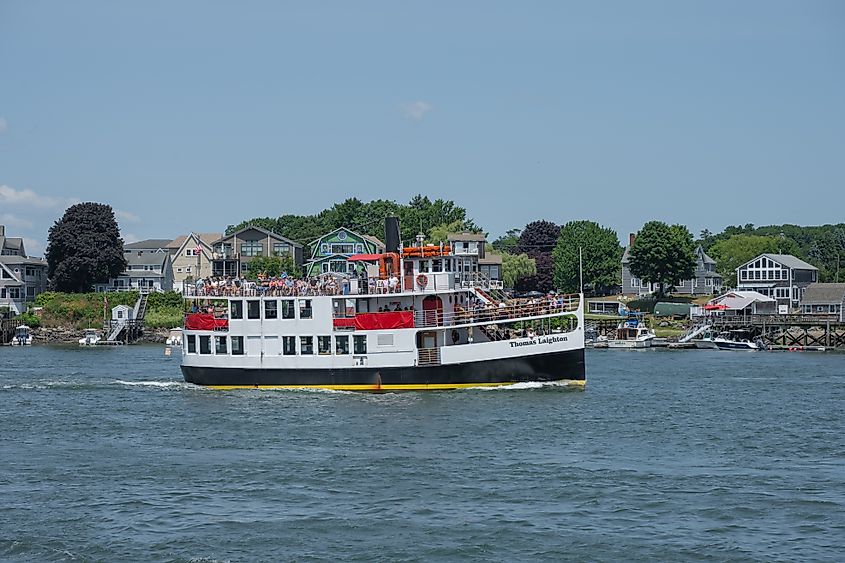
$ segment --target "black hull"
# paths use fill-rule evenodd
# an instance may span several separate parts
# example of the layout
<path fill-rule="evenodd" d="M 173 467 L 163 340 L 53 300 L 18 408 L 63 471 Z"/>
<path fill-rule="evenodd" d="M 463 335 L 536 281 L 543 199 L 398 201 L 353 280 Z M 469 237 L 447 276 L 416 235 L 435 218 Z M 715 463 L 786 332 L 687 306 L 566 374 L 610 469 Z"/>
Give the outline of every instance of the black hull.
<path fill-rule="evenodd" d="M 496 385 L 523 382 L 547 382 L 568 380 L 583 382 L 585 378 L 584 349 L 512 358 L 489 360 L 453 365 L 413 367 L 328 369 L 263 369 L 181 366 L 185 381 L 193 384 L 216 387 L 313 387 L 369 390 L 412 389 L 445 389 L 471 386 Z"/>

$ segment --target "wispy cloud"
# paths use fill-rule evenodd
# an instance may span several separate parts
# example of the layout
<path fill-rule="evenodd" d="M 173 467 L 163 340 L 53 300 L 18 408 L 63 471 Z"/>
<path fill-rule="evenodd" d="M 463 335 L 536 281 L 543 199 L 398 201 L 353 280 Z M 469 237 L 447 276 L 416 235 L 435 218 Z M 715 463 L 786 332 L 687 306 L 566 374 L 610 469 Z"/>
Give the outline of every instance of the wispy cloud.
<path fill-rule="evenodd" d="M 23 228 L 33 228 L 33 223 L 27 219 L 21 218 L 11 214 L 5 213 L 0 215 L 0 224 L 12 227 Z"/>
<path fill-rule="evenodd" d="M 140 217 L 130 212 L 118 209 L 114 209 L 115 216 L 119 219 L 121 219 L 127 222 L 136 223 L 140 222 Z"/>
<path fill-rule="evenodd" d="M 408 102 L 400 104 L 400 109 L 405 116 L 416 121 L 419 121 L 423 119 L 427 113 L 433 110 L 433 106 L 428 102 L 419 100 L 419 101 Z"/>
<path fill-rule="evenodd" d="M 122 237 L 125 244 L 129 244 L 134 242 L 138 242 L 140 239 L 138 236 L 132 233 L 122 233 Z"/>
<path fill-rule="evenodd" d="M 2 133 L 6 131 L 8 127 L 8 124 L 5 118 L 1 117 L 0 118 L 0 133 Z"/>
<path fill-rule="evenodd" d="M 24 237 L 23 240 L 25 247 L 27 255 L 31 257 L 34 256 L 43 256 L 45 247 L 42 241 L 35 239 Z"/>
<path fill-rule="evenodd" d="M 72 198 L 61 198 L 45 195 L 41 195 L 30 189 L 17 190 L 7 185 L 0 185 L 0 204 L 28 206 L 43 208 L 54 208 L 78 203 L 79 200 Z"/>

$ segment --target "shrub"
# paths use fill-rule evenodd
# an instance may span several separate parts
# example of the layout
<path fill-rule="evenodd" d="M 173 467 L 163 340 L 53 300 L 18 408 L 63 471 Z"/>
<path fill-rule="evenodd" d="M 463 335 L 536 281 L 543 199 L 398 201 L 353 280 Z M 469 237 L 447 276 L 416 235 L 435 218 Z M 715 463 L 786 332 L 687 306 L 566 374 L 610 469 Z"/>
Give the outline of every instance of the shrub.
<path fill-rule="evenodd" d="M 29 312 L 26 312 L 16 317 L 20 320 L 26 325 L 32 328 L 38 328 L 41 323 L 39 317 L 34 314 Z"/>

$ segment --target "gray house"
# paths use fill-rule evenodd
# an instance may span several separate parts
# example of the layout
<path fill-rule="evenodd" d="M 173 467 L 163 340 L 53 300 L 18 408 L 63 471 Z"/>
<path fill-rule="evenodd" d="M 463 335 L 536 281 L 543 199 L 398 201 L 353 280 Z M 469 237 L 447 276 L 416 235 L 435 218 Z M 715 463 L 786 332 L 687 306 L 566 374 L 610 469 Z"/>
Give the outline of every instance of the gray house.
<path fill-rule="evenodd" d="M 813 283 L 808 286 L 804 292 L 801 302 L 801 312 L 804 314 L 833 314 L 838 315 L 841 322 L 845 322 L 845 283 Z"/>
<path fill-rule="evenodd" d="M 5 226 L 0 225 L 0 308 L 7 308 L 12 314 L 20 314 L 26 311 L 26 303 L 34 300 L 35 296 L 47 289 L 47 264 L 45 260 L 29 257 L 26 252 L 22 237 L 5 237 Z"/>
<path fill-rule="evenodd" d="M 290 255 L 297 267 L 301 267 L 303 263 L 303 245 L 258 226 L 250 225 L 230 235 L 225 236 L 212 243 L 213 253 L 211 264 L 212 276 L 240 276 L 248 271 L 250 261 L 256 257 L 266 257 Z"/>
<path fill-rule="evenodd" d="M 699 246 L 694 250 L 696 262 L 694 278 L 680 281 L 673 293 L 677 294 L 698 295 L 705 295 L 718 294 L 722 291 L 723 282 L 722 277 L 716 271 L 716 262 Z M 632 275 L 629 266 L 629 250 L 635 238 L 632 233 L 629 246 L 625 248 L 622 258 L 622 294 L 628 294 L 643 295 L 655 292 L 658 288 L 658 284 L 645 282 Z"/>
<path fill-rule="evenodd" d="M 791 308 L 798 307 L 806 288 L 817 281 L 818 272 L 817 268 L 792 255 L 776 254 L 762 254 L 736 268 L 737 281 L 738 289 L 756 291 L 777 300 L 778 305 L 785 305 Z"/>
<path fill-rule="evenodd" d="M 125 253 L 124 257 L 127 263 L 126 268 L 120 275 L 104 283 L 95 283 L 95 291 L 99 292 L 120 291 L 173 291 L 173 273 L 171 257 L 169 252 L 137 250 L 131 253 Z"/>

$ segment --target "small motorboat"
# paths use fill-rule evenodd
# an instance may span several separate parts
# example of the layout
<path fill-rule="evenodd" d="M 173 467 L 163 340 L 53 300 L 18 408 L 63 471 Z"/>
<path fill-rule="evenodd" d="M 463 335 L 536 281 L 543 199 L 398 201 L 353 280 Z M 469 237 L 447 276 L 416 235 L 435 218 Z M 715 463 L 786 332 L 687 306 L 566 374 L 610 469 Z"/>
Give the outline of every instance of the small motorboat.
<path fill-rule="evenodd" d="M 166 346 L 177 347 L 181 347 L 182 343 L 182 328 L 177 328 L 171 329 L 165 343 Z"/>
<path fill-rule="evenodd" d="M 84 336 L 78 341 L 80 346 L 94 346 L 98 344 L 101 339 L 97 330 L 98 329 L 89 328 L 84 330 Z"/>
<path fill-rule="evenodd" d="M 22 346 L 27 345 L 31 345 L 33 339 L 31 335 L 31 330 L 29 326 L 25 325 L 20 325 L 15 328 L 15 333 L 11 342 L 11 345 L 18 345 Z"/>
<path fill-rule="evenodd" d="M 755 351 L 763 349 L 758 341 L 753 341 L 748 331 L 740 330 L 734 330 L 732 331 L 726 331 L 721 333 L 712 340 L 716 347 L 721 350 L 738 350 Z"/>
<path fill-rule="evenodd" d="M 613 338 L 608 338 L 606 341 L 608 348 L 646 348 L 651 347 L 653 341 L 656 336 L 655 332 L 646 325 L 643 313 L 633 312 L 629 312 L 627 318 L 617 326 L 616 332 Z"/>

